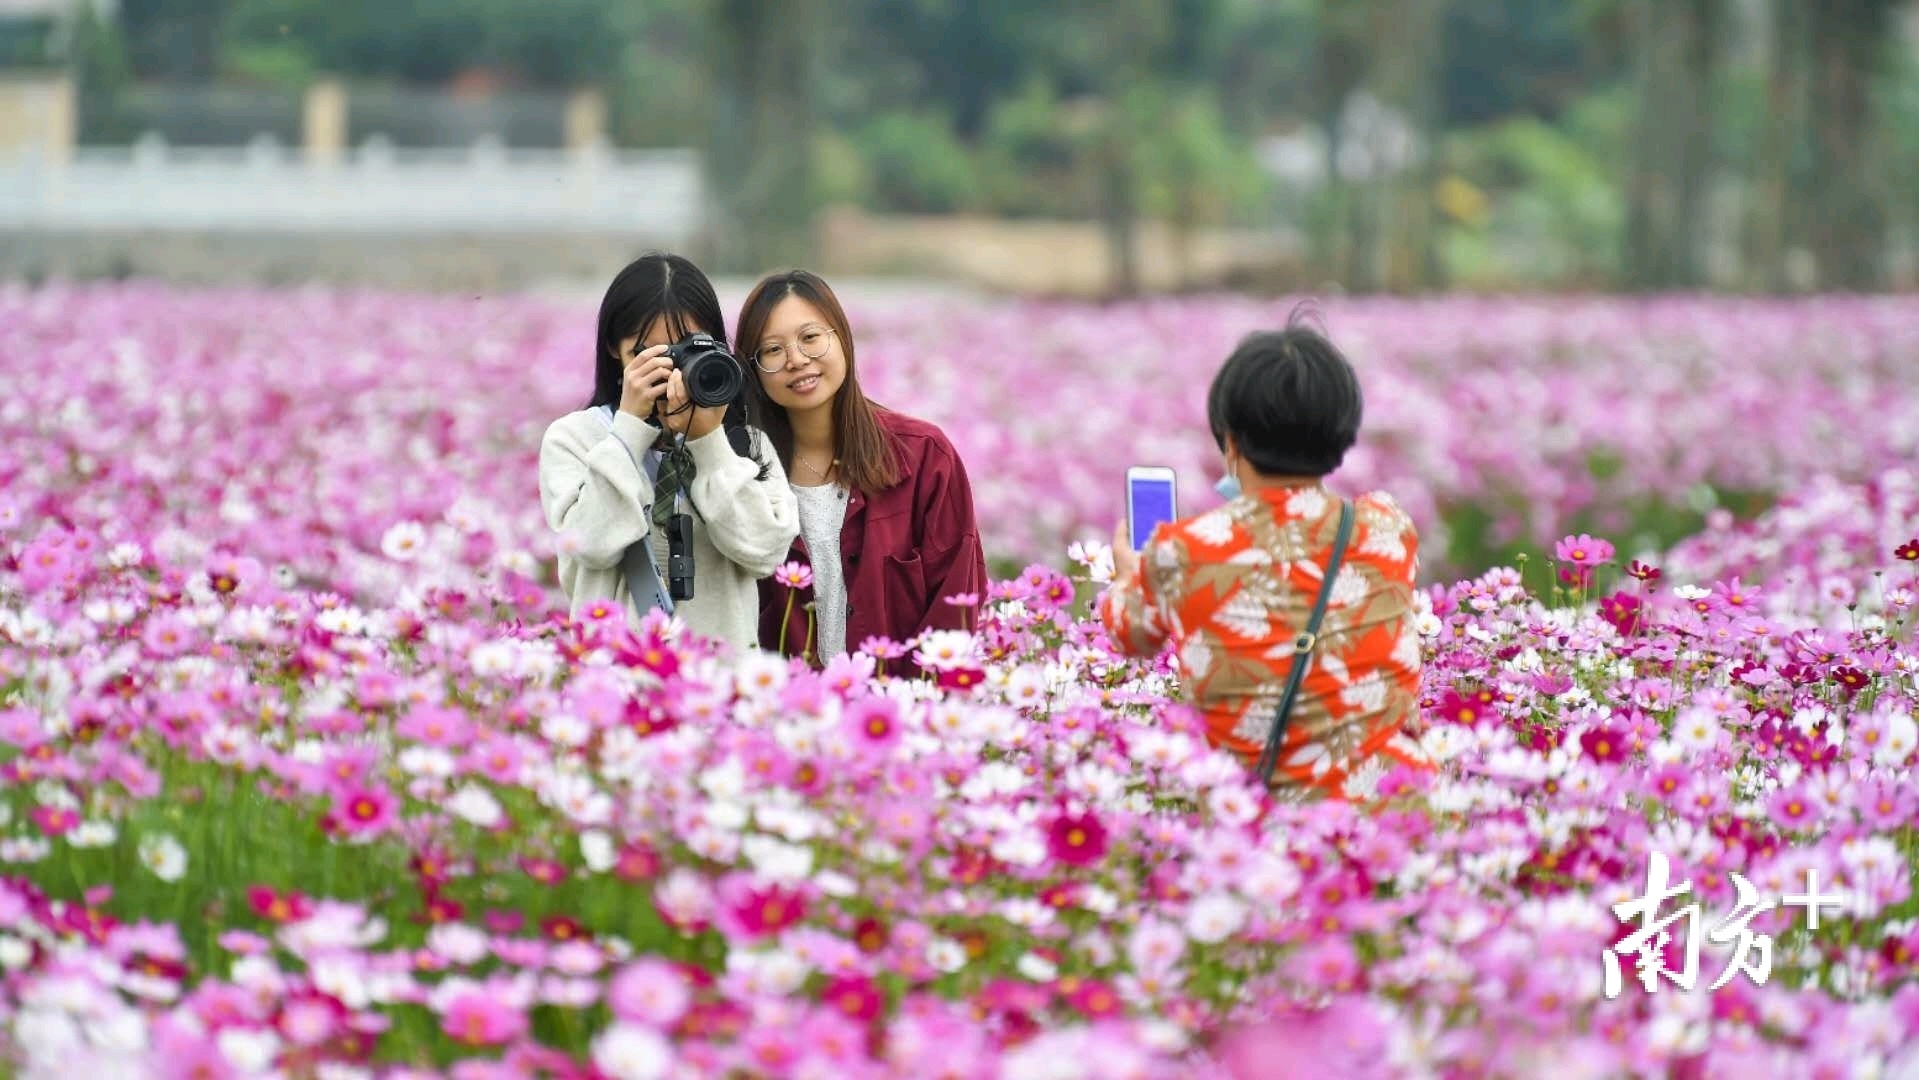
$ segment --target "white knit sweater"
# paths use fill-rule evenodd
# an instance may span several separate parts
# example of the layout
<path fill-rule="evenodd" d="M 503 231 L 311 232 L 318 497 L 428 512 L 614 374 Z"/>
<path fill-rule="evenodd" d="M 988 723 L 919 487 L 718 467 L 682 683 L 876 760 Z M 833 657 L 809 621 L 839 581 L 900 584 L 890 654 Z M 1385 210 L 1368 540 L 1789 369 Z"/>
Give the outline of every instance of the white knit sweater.
<path fill-rule="evenodd" d="M 549 526 L 563 536 L 558 575 L 575 616 L 595 601 L 623 602 L 633 620 L 641 614 L 628 594 L 621 563 L 627 547 L 650 535 L 654 486 L 644 462 L 662 431 L 630 414 L 614 412 L 609 426 L 604 408 L 573 412 L 549 425 L 541 446 L 539 473 L 542 506 Z M 675 614 L 692 632 L 748 649 L 757 645 L 759 616 L 758 580 L 769 575 L 787 553 L 799 530 L 796 503 L 776 453 L 762 432 L 753 431 L 769 473 L 759 480 L 760 464 L 735 454 L 722 428 L 688 443 L 697 470 L 687 494 L 693 508 L 694 598 L 676 604 Z"/>

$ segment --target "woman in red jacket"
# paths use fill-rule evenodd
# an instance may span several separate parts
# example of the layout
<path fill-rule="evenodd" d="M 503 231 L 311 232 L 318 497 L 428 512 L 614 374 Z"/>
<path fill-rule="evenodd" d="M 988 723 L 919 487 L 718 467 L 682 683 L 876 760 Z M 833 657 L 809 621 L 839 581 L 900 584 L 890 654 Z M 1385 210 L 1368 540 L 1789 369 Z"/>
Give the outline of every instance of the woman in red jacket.
<path fill-rule="evenodd" d="M 761 581 L 761 646 L 820 664 L 878 637 L 903 644 L 930 630 L 972 628 L 988 580 L 967 475 L 958 455 L 939 427 L 871 403 L 858 386 L 853 335 L 842 307 L 830 287 L 814 273 L 795 270 L 762 279 L 743 304 L 735 339 L 758 373 L 748 384 L 753 410 L 784 464 L 798 503 L 801 530 L 790 557 L 811 567 L 812 584 L 802 587 L 777 575 Z"/>

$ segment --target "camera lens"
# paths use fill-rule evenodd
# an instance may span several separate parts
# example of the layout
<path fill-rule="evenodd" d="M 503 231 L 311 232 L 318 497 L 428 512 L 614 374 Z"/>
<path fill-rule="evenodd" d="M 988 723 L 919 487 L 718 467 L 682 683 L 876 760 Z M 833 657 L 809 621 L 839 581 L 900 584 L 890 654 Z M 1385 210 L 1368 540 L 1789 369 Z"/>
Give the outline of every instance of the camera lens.
<path fill-rule="evenodd" d="M 689 397 L 695 405 L 702 407 L 714 407 L 728 403 L 735 397 L 743 384 L 743 371 L 737 361 L 729 354 L 717 348 L 711 348 L 688 358 L 682 370 Z"/>

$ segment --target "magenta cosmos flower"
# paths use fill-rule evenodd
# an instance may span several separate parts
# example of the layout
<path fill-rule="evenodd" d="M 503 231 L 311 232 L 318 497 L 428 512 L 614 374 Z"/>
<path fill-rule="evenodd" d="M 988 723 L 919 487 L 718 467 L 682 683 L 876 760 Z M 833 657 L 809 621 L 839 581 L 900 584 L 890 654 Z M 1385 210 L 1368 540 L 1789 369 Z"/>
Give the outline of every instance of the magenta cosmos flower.
<path fill-rule="evenodd" d="M 1555 546 L 1555 557 L 1560 561 L 1584 568 L 1594 567 L 1610 562 L 1615 556 L 1615 548 L 1610 542 L 1583 533 L 1562 538 Z"/>

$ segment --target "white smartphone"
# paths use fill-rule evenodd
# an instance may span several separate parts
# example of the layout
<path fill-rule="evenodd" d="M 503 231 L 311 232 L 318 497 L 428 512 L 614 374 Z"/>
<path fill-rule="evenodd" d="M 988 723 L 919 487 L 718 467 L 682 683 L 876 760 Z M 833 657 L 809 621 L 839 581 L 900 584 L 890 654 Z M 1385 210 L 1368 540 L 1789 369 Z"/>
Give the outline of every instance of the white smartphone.
<path fill-rule="evenodd" d="M 1133 551 L 1141 550 L 1158 524 L 1177 520 L 1176 478 L 1174 470 L 1168 467 L 1132 466 L 1127 470 L 1126 483 L 1128 529 Z"/>

